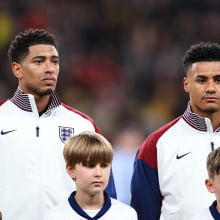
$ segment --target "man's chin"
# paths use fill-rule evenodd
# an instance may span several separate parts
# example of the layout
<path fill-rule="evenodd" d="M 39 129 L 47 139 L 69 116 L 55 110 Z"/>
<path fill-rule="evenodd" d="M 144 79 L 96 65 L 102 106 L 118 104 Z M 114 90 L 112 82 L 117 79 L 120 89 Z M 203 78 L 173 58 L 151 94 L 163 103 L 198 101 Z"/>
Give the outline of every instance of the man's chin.
<path fill-rule="evenodd" d="M 43 91 L 38 91 L 38 95 L 43 96 L 50 95 L 56 90 L 52 89 L 48 89 Z"/>
<path fill-rule="evenodd" d="M 205 109 L 205 112 L 209 114 L 212 114 L 218 111 L 216 108 L 212 107 L 213 108 L 209 108 Z"/>

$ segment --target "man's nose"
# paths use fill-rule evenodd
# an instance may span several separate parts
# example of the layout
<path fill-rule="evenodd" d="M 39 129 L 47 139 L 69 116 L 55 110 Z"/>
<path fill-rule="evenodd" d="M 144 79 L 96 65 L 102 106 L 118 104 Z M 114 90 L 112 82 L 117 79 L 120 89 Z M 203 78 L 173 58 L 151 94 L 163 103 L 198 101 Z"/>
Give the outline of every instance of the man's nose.
<path fill-rule="evenodd" d="M 214 81 L 212 80 L 208 81 L 207 84 L 206 91 L 209 92 L 214 92 L 216 90 L 216 86 Z"/>
<path fill-rule="evenodd" d="M 56 68 L 52 62 L 48 61 L 46 61 L 45 64 L 45 72 L 53 73 L 55 69 Z"/>

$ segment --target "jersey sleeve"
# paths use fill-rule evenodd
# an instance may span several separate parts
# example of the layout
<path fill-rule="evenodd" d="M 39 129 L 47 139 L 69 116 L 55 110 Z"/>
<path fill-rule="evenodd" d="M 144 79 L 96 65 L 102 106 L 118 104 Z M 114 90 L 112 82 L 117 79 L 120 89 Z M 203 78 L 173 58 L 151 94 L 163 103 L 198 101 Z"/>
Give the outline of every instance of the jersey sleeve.
<path fill-rule="evenodd" d="M 181 116 L 166 124 L 154 132 L 150 134 L 139 149 L 135 158 L 133 174 L 131 182 L 131 206 L 134 207 L 137 212 L 138 216 L 138 220 L 157 220 L 160 218 L 162 201 L 163 198 L 161 194 L 159 183 L 157 159 L 158 140 L 175 124 L 183 117 Z"/>
<path fill-rule="evenodd" d="M 157 220 L 160 218 L 161 202 L 161 195 L 159 185 L 157 165 L 156 139 L 154 139 L 154 136 L 149 136 L 146 140 L 142 145 L 137 153 L 134 164 L 133 174 L 131 182 L 131 205 L 137 212 L 138 220 Z"/>

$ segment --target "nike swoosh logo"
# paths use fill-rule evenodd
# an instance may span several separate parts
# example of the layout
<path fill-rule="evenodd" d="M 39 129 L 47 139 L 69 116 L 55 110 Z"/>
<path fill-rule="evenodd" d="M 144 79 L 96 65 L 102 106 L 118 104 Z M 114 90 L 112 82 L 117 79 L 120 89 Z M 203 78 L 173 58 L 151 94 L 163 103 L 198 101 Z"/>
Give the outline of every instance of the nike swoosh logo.
<path fill-rule="evenodd" d="M 187 152 L 187 153 L 180 155 L 177 154 L 176 157 L 176 159 L 180 159 L 191 153 L 192 152 Z"/>
<path fill-rule="evenodd" d="M 4 135 L 15 131 L 17 130 L 13 130 L 5 131 L 1 130 L 1 135 Z"/>

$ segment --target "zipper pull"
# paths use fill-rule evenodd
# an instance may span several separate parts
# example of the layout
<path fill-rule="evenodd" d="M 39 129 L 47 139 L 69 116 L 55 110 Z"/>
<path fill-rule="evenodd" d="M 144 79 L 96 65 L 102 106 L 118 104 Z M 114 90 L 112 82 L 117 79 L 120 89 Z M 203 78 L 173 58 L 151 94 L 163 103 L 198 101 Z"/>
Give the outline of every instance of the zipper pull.
<path fill-rule="evenodd" d="M 39 126 L 37 126 L 36 129 L 36 136 L 39 137 Z"/>

